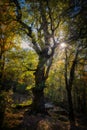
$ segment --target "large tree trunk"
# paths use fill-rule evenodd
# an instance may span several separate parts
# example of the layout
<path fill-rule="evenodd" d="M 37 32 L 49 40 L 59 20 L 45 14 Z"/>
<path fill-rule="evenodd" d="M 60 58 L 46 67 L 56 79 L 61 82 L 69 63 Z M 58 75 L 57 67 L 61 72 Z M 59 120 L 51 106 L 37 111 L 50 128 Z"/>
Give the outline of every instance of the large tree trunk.
<path fill-rule="evenodd" d="M 42 67 L 38 65 L 36 72 L 34 73 L 35 77 L 35 86 L 32 90 L 33 96 L 32 111 L 34 113 L 45 113 L 46 112 L 45 109 L 44 92 L 45 84 L 46 81 L 45 76 L 45 69 L 42 65 Z"/>
<path fill-rule="evenodd" d="M 33 96 L 33 101 L 32 105 L 31 112 L 35 113 L 39 113 L 48 114 L 48 113 L 45 108 L 44 92 L 44 88 L 47 86 L 45 84 L 48 77 L 49 71 L 52 63 L 51 61 L 50 64 L 46 67 L 47 60 L 48 62 L 49 57 L 45 57 L 48 55 L 45 53 L 48 53 L 48 51 L 44 53 L 42 53 L 44 54 L 40 56 L 39 54 L 39 61 L 36 71 L 34 72 L 35 80 L 35 86 L 32 90 Z M 52 61 L 52 59 L 50 60 Z"/>
<path fill-rule="evenodd" d="M 45 113 L 45 107 L 44 94 L 44 90 L 42 88 L 41 90 L 36 88 L 37 87 L 33 88 L 32 92 L 33 90 L 33 97 L 34 95 L 32 106 L 32 112 L 35 113 Z"/>

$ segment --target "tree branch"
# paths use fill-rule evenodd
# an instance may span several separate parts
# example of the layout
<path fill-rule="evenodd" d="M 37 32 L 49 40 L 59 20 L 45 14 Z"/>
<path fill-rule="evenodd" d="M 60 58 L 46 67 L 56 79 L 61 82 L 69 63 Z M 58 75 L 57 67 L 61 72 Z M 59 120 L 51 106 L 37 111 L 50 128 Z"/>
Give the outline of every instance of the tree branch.
<path fill-rule="evenodd" d="M 47 67 L 47 69 L 45 75 L 45 79 L 49 78 L 48 77 L 49 72 L 52 64 L 53 59 L 53 55 L 49 60 L 50 63 L 49 64 Z"/>
<path fill-rule="evenodd" d="M 31 71 L 36 71 L 36 69 L 32 69 L 25 66 L 23 66 L 27 69 L 22 72 Z"/>
<path fill-rule="evenodd" d="M 16 21 L 18 21 L 24 28 L 28 30 L 28 33 L 27 34 L 32 40 L 33 47 L 37 54 L 39 55 L 40 51 L 41 51 L 37 43 L 36 42 L 35 38 L 34 37 L 33 35 L 32 37 L 32 26 L 29 26 L 21 20 L 22 18 L 22 14 L 20 5 L 18 1 L 19 0 L 13 0 L 14 4 L 15 3 L 17 10 L 17 14 L 16 19 L 17 17 Z"/>

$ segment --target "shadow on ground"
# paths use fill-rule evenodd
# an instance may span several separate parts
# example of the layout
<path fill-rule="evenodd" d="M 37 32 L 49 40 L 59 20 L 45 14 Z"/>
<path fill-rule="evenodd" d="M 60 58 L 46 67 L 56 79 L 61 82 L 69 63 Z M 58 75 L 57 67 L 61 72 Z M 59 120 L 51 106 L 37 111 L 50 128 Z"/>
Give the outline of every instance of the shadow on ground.
<path fill-rule="evenodd" d="M 2 129 L 0 129 L 1 130 L 87 130 L 87 125 L 86 121 L 87 121 L 85 117 L 84 116 L 82 117 L 78 117 L 76 118 L 77 122 L 77 126 L 72 126 L 70 127 L 69 123 L 68 116 L 64 111 L 60 111 L 59 109 L 54 110 L 56 111 L 50 110 L 49 111 L 49 115 L 39 114 L 39 113 L 36 115 L 30 115 L 28 109 L 15 109 L 14 111 L 10 113 L 6 113 L 4 124 Z"/>

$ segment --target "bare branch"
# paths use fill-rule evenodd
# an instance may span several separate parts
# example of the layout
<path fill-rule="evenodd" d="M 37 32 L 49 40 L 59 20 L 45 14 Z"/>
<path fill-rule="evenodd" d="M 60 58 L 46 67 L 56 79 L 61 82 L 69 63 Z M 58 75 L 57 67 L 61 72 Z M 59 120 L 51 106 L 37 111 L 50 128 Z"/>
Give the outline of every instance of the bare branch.
<path fill-rule="evenodd" d="M 49 43 L 49 39 L 51 35 L 48 30 L 48 22 L 46 17 L 46 13 L 43 6 L 43 1 L 40 1 L 40 5 L 39 8 L 42 20 L 42 27 L 44 34 L 45 44 L 48 45 Z"/>
<path fill-rule="evenodd" d="M 23 66 L 27 69 L 22 72 L 31 71 L 36 71 L 36 69 L 33 69 L 26 66 Z"/>
<path fill-rule="evenodd" d="M 15 4 L 17 8 L 16 7 L 17 11 L 16 9 L 17 13 L 17 17 L 16 15 L 17 19 L 17 20 L 21 20 L 22 14 L 20 5 L 18 1 L 19 0 L 12 0 Z"/>
<path fill-rule="evenodd" d="M 45 79 L 49 78 L 48 77 L 49 72 L 52 64 L 53 59 L 53 55 L 49 60 L 49 66 L 48 64 L 47 69 L 45 75 Z"/>
<path fill-rule="evenodd" d="M 53 26 L 53 22 L 51 14 L 51 9 L 50 9 L 48 0 L 46 0 L 48 9 L 49 11 L 49 13 L 50 23 L 51 21 L 50 25 L 51 23 L 50 27 L 52 32 L 54 32 Z"/>

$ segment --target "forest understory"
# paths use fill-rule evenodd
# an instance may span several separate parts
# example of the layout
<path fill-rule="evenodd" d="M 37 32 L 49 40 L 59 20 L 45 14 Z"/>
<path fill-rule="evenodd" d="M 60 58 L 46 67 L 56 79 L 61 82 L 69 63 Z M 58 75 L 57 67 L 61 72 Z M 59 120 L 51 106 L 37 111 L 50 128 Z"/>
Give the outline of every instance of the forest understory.
<path fill-rule="evenodd" d="M 8 105 L 5 111 L 5 113 L 3 125 L 1 129 L 0 130 L 2 129 L 3 130 L 87 130 L 87 116 L 81 113 L 77 112 L 75 114 L 76 122 L 76 126 L 70 126 L 70 123 L 68 117 L 68 111 L 64 108 L 60 106 L 62 105 L 56 105 L 51 102 L 53 101 L 47 101 L 46 106 L 48 113 L 49 114 L 43 114 L 45 113 L 41 114 L 40 113 L 34 114 L 30 114 L 31 106 L 31 105 L 20 103 L 22 104 L 17 104 L 14 108 L 14 104 L 13 106 L 10 101 L 10 105 Z M 12 105 L 12 107 L 10 106 Z M 27 100 L 26 101 L 27 103 Z M 28 101 L 29 103 L 29 100 Z"/>

